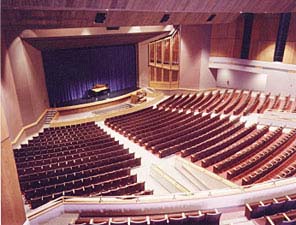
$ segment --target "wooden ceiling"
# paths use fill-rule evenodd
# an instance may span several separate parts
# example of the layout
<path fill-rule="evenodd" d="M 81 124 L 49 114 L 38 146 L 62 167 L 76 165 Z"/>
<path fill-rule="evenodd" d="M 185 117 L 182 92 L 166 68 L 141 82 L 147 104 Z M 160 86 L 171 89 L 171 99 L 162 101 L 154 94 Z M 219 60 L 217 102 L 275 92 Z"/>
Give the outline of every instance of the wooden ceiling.
<path fill-rule="evenodd" d="M 169 20 L 161 25 L 171 24 L 179 25 L 180 24 L 199 24 L 210 23 L 206 21 L 211 14 L 215 13 L 217 15 L 211 23 L 225 23 L 233 21 L 241 12 L 266 13 L 296 12 L 296 0 L 1 0 L 1 24 L 3 29 L 25 29 L 48 28 L 82 27 L 105 26 L 133 26 L 160 25 L 160 20 L 165 12 L 170 14 Z M 106 13 L 106 20 L 101 24 L 95 24 L 94 19 L 97 12 L 102 12 Z"/>
<path fill-rule="evenodd" d="M 162 31 L 164 32 L 158 32 L 136 33 L 114 34 L 94 35 L 90 35 L 84 36 L 86 35 L 75 36 L 53 37 L 46 37 L 26 38 L 22 38 L 34 47 L 40 50 L 68 49 L 71 48 L 81 48 L 97 46 L 123 45 L 128 44 L 133 44 L 141 42 L 150 38 L 154 38 L 155 36 L 162 35 L 166 35 L 170 32 Z"/>

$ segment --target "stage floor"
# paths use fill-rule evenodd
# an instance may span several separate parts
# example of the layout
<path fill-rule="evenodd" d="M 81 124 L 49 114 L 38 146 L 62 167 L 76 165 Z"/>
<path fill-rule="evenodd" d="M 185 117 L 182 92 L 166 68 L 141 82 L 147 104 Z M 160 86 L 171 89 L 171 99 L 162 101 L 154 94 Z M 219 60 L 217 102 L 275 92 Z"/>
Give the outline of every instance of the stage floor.
<path fill-rule="evenodd" d="M 102 95 L 97 97 L 87 98 L 76 99 L 71 101 L 63 102 L 59 103 L 51 107 L 58 107 L 71 106 L 76 105 L 89 103 L 93 102 L 102 101 L 107 99 L 111 99 L 119 96 L 127 94 L 134 91 L 138 90 L 140 88 L 134 87 L 130 88 L 124 89 L 123 90 L 110 92 L 109 94 Z"/>

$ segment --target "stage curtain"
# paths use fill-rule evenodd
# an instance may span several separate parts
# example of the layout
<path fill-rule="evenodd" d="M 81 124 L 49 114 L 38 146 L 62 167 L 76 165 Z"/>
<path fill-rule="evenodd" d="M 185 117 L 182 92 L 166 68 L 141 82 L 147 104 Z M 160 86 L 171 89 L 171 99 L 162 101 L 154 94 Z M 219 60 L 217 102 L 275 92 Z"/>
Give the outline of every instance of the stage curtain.
<path fill-rule="evenodd" d="M 108 84 L 111 92 L 136 87 L 137 80 L 136 71 L 136 49 L 135 45 L 122 45 L 120 46 L 104 46 L 92 48 L 74 49 L 63 49 L 42 51 L 42 55 L 46 79 L 48 95 L 51 106 L 62 105 L 63 102 L 67 102 L 85 97 L 85 93 L 96 84 Z"/>

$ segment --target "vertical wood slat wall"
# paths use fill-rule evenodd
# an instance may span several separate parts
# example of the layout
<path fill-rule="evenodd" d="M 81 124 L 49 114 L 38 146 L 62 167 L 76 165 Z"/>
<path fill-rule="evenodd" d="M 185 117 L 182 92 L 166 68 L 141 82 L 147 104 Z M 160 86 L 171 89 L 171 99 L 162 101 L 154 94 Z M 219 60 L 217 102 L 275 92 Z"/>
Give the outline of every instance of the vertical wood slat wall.
<path fill-rule="evenodd" d="M 273 61 L 275 46 L 279 23 L 280 14 L 256 14 L 254 18 L 251 39 L 249 57 L 250 60 Z M 240 15 L 236 20 L 231 23 L 223 24 L 213 24 L 212 27 L 210 56 L 221 57 L 239 58 L 242 43 L 243 25 L 243 19 Z M 284 53 L 283 63 L 292 64 L 296 64 L 296 13 L 292 13 L 292 16 L 290 22 L 287 41 Z"/>
<path fill-rule="evenodd" d="M 171 89 L 179 87 L 179 50 L 180 48 L 179 33 L 177 30 L 175 33 L 168 37 L 149 43 L 149 68 L 150 72 L 149 81 L 149 86 L 154 88 L 165 89 Z"/>

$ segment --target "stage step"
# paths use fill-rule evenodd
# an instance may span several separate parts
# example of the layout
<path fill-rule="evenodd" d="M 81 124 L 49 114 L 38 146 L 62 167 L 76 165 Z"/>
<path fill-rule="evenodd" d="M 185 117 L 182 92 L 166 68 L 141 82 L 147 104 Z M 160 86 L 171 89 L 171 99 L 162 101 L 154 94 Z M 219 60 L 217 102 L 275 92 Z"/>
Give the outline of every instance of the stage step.
<path fill-rule="evenodd" d="M 48 110 L 45 116 L 45 124 L 50 124 L 52 120 L 55 116 L 57 112 L 56 110 Z"/>

